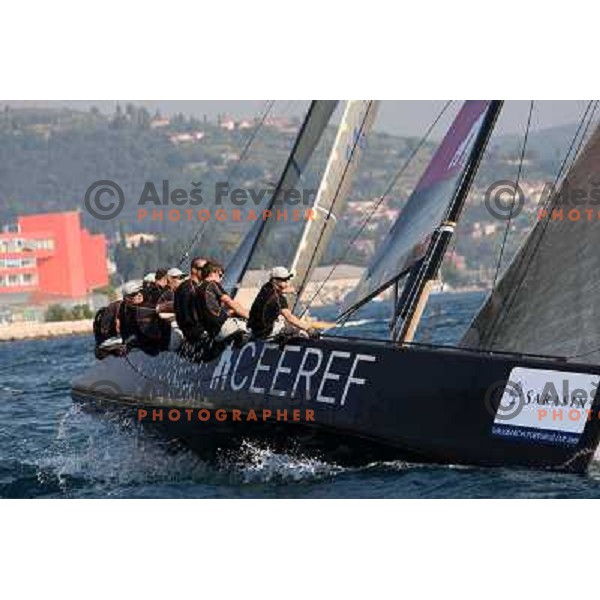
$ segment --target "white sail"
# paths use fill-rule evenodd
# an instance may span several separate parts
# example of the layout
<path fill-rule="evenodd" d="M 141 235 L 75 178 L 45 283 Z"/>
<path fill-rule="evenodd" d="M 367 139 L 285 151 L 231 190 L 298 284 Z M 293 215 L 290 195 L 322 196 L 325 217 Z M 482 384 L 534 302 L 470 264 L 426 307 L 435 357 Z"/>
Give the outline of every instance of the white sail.
<path fill-rule="evenodd" d="M 306 117 L 269 205 L 265 208 L 271 209 L 280 202 L 284 194 L 295 187 L 320 140 L 335 109 L 338 101 L 320 100 L 312 102 Z M 227 266 L 223 286 L 234 296 L 237 292 L 249 266 L 250 262 L 262 240 L 266 238 L 271 227 L 271 221 L 258 220 L 246 235 Z"/>
<path fill-rule="evenodd" d="M 371 128 L 376 117 L 379 101 L 349 100 L 346 105 L 332 150 L 313 205 L 313 213 L 316 219 L 306 221 L 297 247 L 290 266 L 295 275 L 297 297 L 296 306 L 314 270 L 318 266 L 323 255 L 327 248 L 338 219 L 344 209 L 364 144 L 365 138 Z"/>

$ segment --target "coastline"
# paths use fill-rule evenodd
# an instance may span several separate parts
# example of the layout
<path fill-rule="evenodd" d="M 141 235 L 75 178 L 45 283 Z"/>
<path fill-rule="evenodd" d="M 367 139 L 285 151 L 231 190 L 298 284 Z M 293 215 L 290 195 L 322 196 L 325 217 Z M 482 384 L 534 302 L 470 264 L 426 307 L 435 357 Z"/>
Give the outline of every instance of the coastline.
<path fill-rule="evenodd" d="M 81 335 L 91 335 L 93 331 L 93 319 L 88 319 L 73 321 L 41 322 L 23 322 L 4 324 L 0 324 L 0 343 L 13 341 L 37 339 L 46 339 L 58 337 Z M 341 286 L 339 282 L 325 289 L 313 303 L 314 307 L 321 307 L 326 305 L 339 303 L 353 285 L 348 285 L 345 281 Z M 435 291 L 434 294 L 457 294 L 475 292 L 483 292 L 488 291 L 474 286 L 464 288 L 448 289 L 441 291 Z M 256 294 L 256 288 L 242 288 L 238 295 L 242 302 L 251 302 Z M 307 289 L 307 297 L 311 293 L 316 284 L 311 283 Z M 382 299 L 387 299 L 391 294 L 382 294 Z M 319 324 L 325 327 L 331 326 L 330 323 Z"/>
<path fill-rule="evenodd" d="M 5 342 L 34 339 L 42 339 L 75 335 L 91 334 L 93 330 L 93 320 L 89 319 L 84 320 L 52 322 L 23 322 L 0 325 L 0 342 Z"/>

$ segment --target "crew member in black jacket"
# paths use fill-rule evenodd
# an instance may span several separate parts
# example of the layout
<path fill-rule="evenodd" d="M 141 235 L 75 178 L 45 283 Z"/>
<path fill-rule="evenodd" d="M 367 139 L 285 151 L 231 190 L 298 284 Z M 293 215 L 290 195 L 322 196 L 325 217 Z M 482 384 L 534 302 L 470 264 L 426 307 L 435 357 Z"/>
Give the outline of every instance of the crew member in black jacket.
<path fill-rule="evenodd" d="M 198 302 L 198 288 L 202 278 L 201 272 L 207 260 L 201 257 L 196 257 L 191 261 L 189 278 L 182 282 L 175 291 L 174 296 L 174 310 L 177 323 L 183 334 L 186 341 L 191 344 L 197 344 L 201 342 L 205 335 L 205 330 L 200 315 L 200 308 Z"/>

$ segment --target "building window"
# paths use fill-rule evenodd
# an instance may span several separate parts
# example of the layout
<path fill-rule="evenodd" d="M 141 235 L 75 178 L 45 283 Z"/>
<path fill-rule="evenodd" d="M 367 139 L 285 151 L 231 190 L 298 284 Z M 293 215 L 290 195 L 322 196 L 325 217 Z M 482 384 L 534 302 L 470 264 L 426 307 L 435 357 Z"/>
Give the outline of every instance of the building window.
<path fill-rule="evenodd" d="M 34 282 L 32 274 L 23 274 L 22 277 L 22 281 L 23 285 L 33 285 Z"/>
<path fill-rule="evenodd" d="M 28 268 L 35 267 L 36 263 L 35 259 L 28 258 L 26 259 L 22 259 L 0 259 L 0 268 Z"/>
<path fill-rule="evenodd" d="M 18 285 L 19 281 L 19 276 L 17 275 L 9 275 L 8 278 L 8 284 L 9 286 L 13 286 Z"/>
<path fill-rule="evenodd" d="M 18 253 L 39 250 L 48 250 L 52 251 L 55 247 L 55 243 L 53 239 L 40 239 L 26 240 L 19 238 L 14 238 L 12 239 L 0 241 L 0 253 Z"/>

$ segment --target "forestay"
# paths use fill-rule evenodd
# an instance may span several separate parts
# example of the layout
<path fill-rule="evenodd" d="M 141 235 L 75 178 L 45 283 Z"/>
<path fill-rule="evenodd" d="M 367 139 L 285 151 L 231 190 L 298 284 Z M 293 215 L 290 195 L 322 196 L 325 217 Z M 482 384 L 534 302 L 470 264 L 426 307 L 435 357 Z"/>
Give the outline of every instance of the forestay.
<path fill-rule="evenodd" d="M 534 228 L 470 327 L 462 341 L 462 345 L 477 348 L 564 356 L 580 362 L 600 364 L 600 219 L 599 207 L 600 191 L 600 129 L 597 129 L 566 177 L 560 194 L 556 194 L 547 208 L 539 207 L 530 217 L 537 220 Z"/>
<path fill-rule="evenodd" d="M 347 296 L 342 311 L 342 316 L 355 310 L 388 287 L 405 274 L 424 257 L 434 233 L 442 224 L 458 191 L 467 168 L 475 158 L 473 151 L 489 112 L 498 110 L 493 101 L 467 101 L 463 105 L 445 137 L 398 218 L 386 237 L 356 288 Z"/>
<path fill-rule="evenodd" d="M 324 101 L 313 101 L 310 107 L 279 181 L 268 205 L 265 209 L 270 209 L 283 201 L 286 191 L 294 189 L 320 140 L 337 105 L 338 101 L 322 100 Z M 247 234 L 227 266 L 223 285 L 234 297 L 240 286 L 260 239 L 264 237 L 266 222 L 259 218 Z"/>
<path fill-rule="evenodd" d="M 306 220 L 290 268 L 295 273 L 296 305 L 304 291 L 313 271 L 319 264 L 328 246 L 339 217 L 343 213 L 366 139 L 376 117 L 379 101 L 352 100 L 347 101 L 334 144 L 313 205 L 314 220 Z"/>

